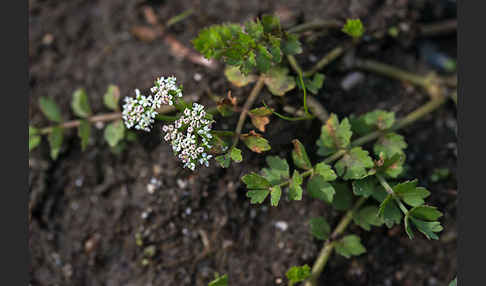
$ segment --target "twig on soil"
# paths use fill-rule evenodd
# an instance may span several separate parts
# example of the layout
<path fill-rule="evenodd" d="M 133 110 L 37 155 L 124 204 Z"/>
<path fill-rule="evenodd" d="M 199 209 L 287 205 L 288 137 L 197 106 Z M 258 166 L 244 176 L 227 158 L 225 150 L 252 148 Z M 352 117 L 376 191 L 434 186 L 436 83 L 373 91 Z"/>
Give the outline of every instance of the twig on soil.
<path fill-rule="evenodd" d="M 264 85 L 264 77 L 262 74 L 258 79 L 250 94 L 245 103 L 241 111 L 238 122 L 236 127 L 232 145 L 230 149 L 234 147 L 238 144 L 245 120 L 248 114 L 249 110 L 260 93 L 260 92 Z"/>
<path fill-rule="evenodd" d="M 423 36 L 430 36 L 441 35 L 449 33 L 456 32 L 457 30 L 457 19 L 450 19 L 452 20 L 448 20 L 441 22 L 430 24 L 425 24 L 421 26 L 420 27 L 420 31 Z"/>
<path fill-rule="evenodd" d="M 343 23 L 341 21 L 335 20 L 319 20 L 317 21 L 309 22 L 294 26 L 294 27 L 288 29 L 287 32 L 292 33 L 301 33 L 309 30 L 322 29 L 330 29 L 334 28 L 338 29 L 342 27 Z"/>
<path fill-rule="evenodd" d="M 132 34 L 141 40 L 147 42 L 151 42 L 158 38 L 163 38 L 164 42 L 169 45 L 171 54 L 180 59 L 187 59 L 196 64 L 201 65 L 213 70 L 217 68 L 218 66 L 217 62 L 205 58 L 198 53 L 187 47 L 179 41 L 171 34 L 166 32 L 166 29 L 177 22 L 193 13 L 189 10 L 169 20 L 165 26 L 159 22 L 155 13 L 151 7 L 145 6 L 143 10 L 146 21 L 153 27 L 136 26 L 131 29 Z"/>
<path fill-rule="evenodd" d="M 343 44 L 339 45 L 333 49 L 328 53 L 320 60 L 308 71 L 304 72 L 303 75 L 307 77 L 312 75 L 323 68 L 343 54 L 345 50 L 346 50 L 351 46 L 348 44 Z"/>

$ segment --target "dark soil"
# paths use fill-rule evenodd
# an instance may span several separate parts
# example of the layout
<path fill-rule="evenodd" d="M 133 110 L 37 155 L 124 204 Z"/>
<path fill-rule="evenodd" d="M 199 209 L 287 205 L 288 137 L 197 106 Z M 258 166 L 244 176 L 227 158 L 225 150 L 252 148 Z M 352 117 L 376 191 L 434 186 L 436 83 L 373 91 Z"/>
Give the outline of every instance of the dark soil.
<path fill-rule="evenodd" d="M 313 216 L 324 215 L 335 225 L 341 215 L 321 202 L 305 198 L 300 202 L 281 202 L 278 208 L 250 205 L 239 177 L 263 166 L 265 156 L 244 151 L 244 162 L 225 170 L 214 165 L 194 173 L 185 171 L 156 133 L 139 134 L 139 142 L 133 142 L 119 155 L 112 153 L 104 141 L 102 130 L 96 130 L 89 147 L 82 153 L 75 131 L 68 132 L 59 160 L 51 161 L 46 140 L 29 157 L 31 285 L 206 285 L 216 273 L 228 273 L 231 285 L 270 285 L 285 284 L 284 273 L 293 265 L 312 264 L 323 243 L 310 237 L 306 223 Z M 71 93 L 78 87 L 86 88 L 94 112 L 107 112 L 102 103 L 102 97 L 109 83 L 118 84 L 123 95 L 132 95 L 135 88 L 148 89 L 156 76 L 174 74 L 183 85 L 186 94 L 203 94 L 200 101 L 212 104 L 203 91 L 210 89 L 215 95 L 224 95 L 230 88 L 242 103 L 250 88 L 233 88 L 222 76 L 221 68 L 214 71 L 173 56 L 162 38 L 149 43 L 138 40 L 129 31 L 136 26 L 148 26 L 142 11 L 144 5 L 150 5 L 162 22 L 190 8 L 196 10 L 193 15 L 170 28 L 170 33 L 188 47 L 200 28 L 215 23 L 244 21 L 265 13 L 279 11 L 286 26 L 316 19 L 342 19 L 359 16 L 371 31 L 398 24 L 407 25 L 411 31 L 395 39 L 390 37 L 360 45 L 354 52 L 361 57 L 372 58 L 420 73 L 434 69 L 420 57 L 419 47 L 423 41 L 413 32 L 418 24 L 455 18 L 455 9 L 451 1 L 374 1 L 370 0 L 286 1 L 251 0 L 241 1 L 154 0 L 52 1 L 29 0 L 30 122 L 36 126 L 49 125 L 36 104 L 40 96 L 51 96 L 60 104 L 66 119 L 75 117 L 70 112 Z M 456 110 L 452 101 L 439 110 L 400 132 L 407 137 L 408 178 L 416 178 L 432 192 L 429 202 L 444 212 L 442 223 L 444 230 L 439 241 L 428 241 L 420 235 L 410 241 L 401 226 L 393 228 L 375 228 L 368 233 L 353 224 L 348 231 L 360 235 L 368 253 L 348 260 L 334 255 L 323 274 L 319 285 L 446 285 L 456 274 L 456 205 L 457 197 L 456 164 Z M 326 82 L 317 97 L 328 110 L 342 116 L 370 111 L 376 108 L 391 109 L 401 117 L 427 101 L 427 95 L 421 90 L 388 78 L 364 72 L 365 80 L 349 91 L 344 91 L 339 83 L 351 72 L 341 60 L 325 68 Z M 273 118 L 266 134 L 272 145 L 271 153 L 289 157 L 290 138 L 298 138 L 315 151 L 314 143 L 320 132 L 320 122 L 289 123 Z M 304 54 L 296 58 L 306 68 L 344 39 L 338 32 L 316 37 L 307 43 Z M 427 39 L 452 57 L 456 58 L 456 36 L 451 34 Z M 439 182 L 431 182 L 430 176 L 436 168 L 450 168 L 451 176 Z M 232 117 L 217 127 L 234 129 L 236 119 Z M 152 178 L 161 184 L 152 195 L 147 190 Z M 288 229 L 283 231 L 275 227 L 277 221 L 287 222 Z M 151 247 L 155 247 L 155 255 L 144 260 Z M 288 102 L 292 103 L 296 93 L 288 93 Z M 202 80 L 195 81 L 195 74 L 202 75 Z"/>

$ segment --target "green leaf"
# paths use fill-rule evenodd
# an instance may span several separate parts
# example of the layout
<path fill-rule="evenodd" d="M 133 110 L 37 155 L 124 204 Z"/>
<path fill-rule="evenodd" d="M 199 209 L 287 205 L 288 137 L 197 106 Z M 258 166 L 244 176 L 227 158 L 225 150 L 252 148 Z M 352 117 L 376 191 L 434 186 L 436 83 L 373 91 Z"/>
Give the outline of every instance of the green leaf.
<path fill-rule="evenodd" d="M 273 95 L 282 96 L 287 92 L 295 88 L 295 81 L 292 77 L 288 75 L 288 69 L 284 67 L 276 66 L 272 68 L 265 74 L 264 81 L 265 84 Z"/>
<path fill-rule="evenodd" d="M 321 163 L 316 164 L 315 169 L 315 173 L 319 175 L 326 181 L 334 181 L 337 177 L 334 171 L 331 167 L 331 166 L 323 162 L 319 162 Z"/>
<path fill-rule="evenodd" d="M 278 204 L 280 200 L 281 196 L 281 192 L 282 192 L 280 187 L 278 186 L 273 186 L 270 191 L 271 199 L 271 206 L 278 206 Z"/>
<path fill-rule="evenodd" d="M 292 175 L 292 180 L 290 181 L 289 190 L 288 196 L 289 200 L 301 200 L 302 196 L 303 190 L 301 186 L 303 182 L 303 178 L 297 170 L 294 170 L 293 177 Z"/>
<path fill-rule="evenodd" d="M 318 148 L 319 146 L 318 153 L 320 155 L 325 156 L 335 152 L 340 149 L 345 148 L 350 145 L 350 139 L 352 135 L 351 127 L 347 118 L 346 118 L 339 123 L 338 117 L 334 114 L 331 114 L 325 125 L 323 125 L 321 129 L 321 133 L 320 137 L 317 142 Z"/>
<path fill-rule="evenodd" d="M 310 277 L 311 273 L 311 269 L 308 265 L 305 265 L 301 266 L 294 266 L 289 269 L 286 273 L 286 276 L 289 281 L 289 286 L 290 286 L 296 283 L 301 282 Z"/>
<path fill-rule="evenodd" d="M 265 73 L 270 69 L 272 62 L 271 63 L 272 56 L 265 46 L 264 46 L 260 44 L 257 47 L 256 60 L 256 64 L 258 69 L 261 73 Z"/>
<path fill-rule="evenodd" d="M 58 106 L 52 98 L 48 97 L 40 97 L 39 102 L 40 108 L 43 114 L 50 120 L 54 122 L 60 123 L 62 122 L 62 118 L 60 110 Z"/>
<path fill-rule="evenodd" d="M 228 168 L 230 166 L 231 160 L 231 159 L 228 153 L 221 155 L 215 157 L 215 159 L 219 165 L 223 168 Z"/>
<path fill-rule="evenodd" d="M 409 211 L 409 215 L 413 216 L 414 218 L 429 221 L 434 221 L 438 219 L 442 216 L 442 213 L 432 206 L 422 205 L 423 206 L 418 206 L 413 208 Z"/>
<path fill-rule="evenodd" d="M 91 127 L 90 123 L 86 120 L 81 120 L 78 129 L 78 135 L 81 140 L 81 149 L 84 151 L 86 148 L 88 144 L 91 132 Z"/>
<path fill-rule="evenodd" d="M 346 210 L 350 208 L 352 204 L 353 197 L 352 193 L 347 184 L 343 183 L 334 183 L 332 184 L 335 190 L 335 194 L 332 203 L 333 207 L 337 210 Z"/>
<path fill-rule="evenodd" d="M 378 155 L 383 152 L 386 158 L 391 158 L 397 154 L 402 154 L 407 145 L 404 139 L 401 135 L 394 133 L 387 133 L 379 138 L 374 145 L 373 149 L 375 154 Z"/>
<path fill-rule="evenodd" d="M 273 180 L 276 183 L 280 182 L 281 179 L 288 179 L 289 177 L 289 166 L 286 160 L 281 158 L 277 156 L 267 156 L 266 158 L 266 162 L 269 167 L 270 168 L 266 168 L 262 169 L 263 173 L 267 176 L 263 176 L 272 183 Z"/>
<path fill-rule="evenodd" d="M 353 180 L 361 179 L 367 176 L 368 174 L 367 168 L 371 168 L 375 165 L 372 160 L 368 155 L 368 151 L 363 150 L 361 147 L 354 147 L 349 151 L 334 165 L 338 175 L 343 177 L 344 180 L 354 179 Z"/>
<path fill-rule="evenodd" d="M 439 238 L 436 233 L 440 232 L 444 229 L 443 228 L 438 221 L 424 221 L 417 219 L 413 217 L 409 217 L 409 218 L 418 230 L 423 234 L 429 239 L 438 240 Z"/>
<path fill-rule="evenodd" d="M 57 127 L 53 127 L 51 132 L 48 136 L 48 140 L 50 145 L 51 150 L 50 153 L 52 159 L 55 160 L 57 159 L 62 145 L 63 137 L 63 128 L 59 126 L 55 126 Z"/>
<path fill-rule="evenodd" d="M 29 126 L 29 152 L 35 148 L 40 144 L 41 140 L 41 136 L 39 135 L 37 135 L 39 131 L 39 130 L 33 127 Z"/>
<path fill-rule="evenodd" d="M 365 178 L 360 180 L 356 180 L 352 182 L 353 192 L 355 195 L 360 196 L 369 197 L 374 191 L 377 187 L 377 182 L 375 178 L 373 177 L 367 177 Z"/>
<path fill-rule="evenodd" d="M 209 282 L 208 286 L 227 286 L 228 284 L 228 275 L 226 274 L 223 275 L 218 277 L 210 282 Z"/>
<path fill-rule="evenodd" d="M 322 87 L 325 77 L 325 75 L 320 73 L 318 73 L 314 74 L 312 81 L 310 78 L 306 77 L 303 78 L 304 83 L 307 90 L 313 94 L 316 95 L 318 92 Z M 295 80 L 297 85 L 300 89 L 302 89 L 302 87 L 300 81 L 298 77 L 297 76 Z"/>
<path fill-rule="evenodd" d="M 263 36 L 264 32 L 264 28 L 261 22 L 257 20 L 258 21 L 249 21 L 245 23 L 245 30 L 248 34 L 249 35 L 256 40 L 260 39 Z"/>
<path fill-rule="evenodd" d="M 41 136 L 37 135 L 33 136 L 29 136 L 29 152 L 35 148 L 40 144 L 41 140 Z"/>
<path fill-rule="evenodd" d="M 268 35 L 268 38 L 270 42 L 270 52 L 272 56 L 272 61 L 275 63 L 280 63 L 282 58 L 282 53 L 280 48 L 281 44 L 281 39 L 277 37 L 272 35 Z"/>
<path fill-rule="evenodd" d="M 104 131 L 104 137 L 105 139 L 108 143 L 110 147 L 114 147 L 123 139 L 125 131 L 125 127 L 122 121 L 118 120 L 107 125 Z"/>
<path fill-rule="evenodd" d="M 455 279 L 450 282 L 449 286 L 457 286 L 457 278 L 458 277 L 454 278 Z"/>
<path fill-rule="evenodd" d="M 360 255 L 366 252 L 366 251 L 365 247 L 361 244 L 360 238 L 356 235 L 347 235 L 335 243 L 335 249 L 337 253 L 347 258 Z"/>
<path fill-rule="evenodd" d="M 343 32 L 354 38 L 358 38 L 362 36 L 364 32 L 364 28 L 360 19 L 347 19 L 346 23 L 342 29 Z"/>
<path fill-rule="evenodd" d="M 403 165 L 405 161 L 405 154 L 403 153 L 398 153 L 393 156 L 390 158 L 386 158 L 384 157 L 384 153 L 380 153 L 380 159 L 383 163 L 383 165 L 382 165 L 377 168 L 377 172 L 382 173 L 392 178 L 395 178 L 403 172 Z"/>
<path fill-rule="evenodd" d="M 293 161 L 296 166 L 297 167 L 301 169 L 308 170 L 312 168 L 312 165 L 310 161 L 304 146 L 298 139 L 293 139 L 292 142 L 294 146 L 292 153 L 292 157 Z"/>
<path fill-rule="evenodd" d="M 256 190 L 248 191 L 246 195 L 248 197 L 251 199 L 250 202 L 252 204 L 257 204 L 255 203 L 261 204 L 266 198 L 269 195 L 270 191 L 271 190 L 265 189 L 258 189 L 260 190 Z"/>
<path fill-rule="evenodd" d="M 261 135 L 254 132 L 250 132 L 249 134 L 242 134 L 240 138 L 248 148 L 252 151 L 257 153 L 261 153 L 267 151 L 271 149 L 271 147 L 266 139 L 261 136 Z"/>
<path fill-rule="evenodd" d="M 236 162 L 238 163 L 242 161 L 242 154 L 241 150 L 236 147 L 233 147 L 230 152 L 231 159 Z"/>
<path fill-rule="evenodd" d="M 76 115 L 82 118 L 86 118 L 90 116 L 91 116 L 92 112 L 91 108 L 89 104 L 87 95 L 84 89 L 77 89 L 73 94 L 73 96 L 71 104 L 72 109 L 75 114 Z"/>
<path fill-rule="evenodd" d="M 353 216 L 353 221 L 358 225 L 364 229 L 368 231 L 371 229 L 371 226 L 380 226 L 384 223 L 383 219 L 378 216 L 378 207 L 373 205 L 369 205 L 362 208 Z"/>
<path fill-rule="evenodd" d="M 430 192 L 424 188 L 420 187 L 416 187 L 418 181 L 416 180 L 408 181 L 395 185 L 393 189 L 397 196 L 401 198 L 404 202 L 413 207 L 419 206 L 425 204 L 424 199 L 430 195 Z"/>
<path fill-rule="evenodd" d="M 253 172 L 251 173 L 243 176 L 242 179 L 248 189 L 268 189 L 272 186 L 271 185 L 265 178 Z"/>
<path fill-rule="evenodd" d="M 119 108 L 118 105 L 119 100 L 120 96 L 120 92 L 118 86 L 112 84 L 110 85 L 109 85 L 107 90 L 105 94 L 104 95 L 103 99 L 105 106 L 114 111 L 118 111 Z"/>
<path fill-rule="evenodd" d="M 365 124 L 376 129 L 381 130 L 385 130 L 392 127 L 395 121 L 395 113 L 393 112 L 389 112 L 382 110 L 378 109 L 367 113 L 362 116 L 363 119 Z"/>
<path fill-rule="evenodd" d="M 312 218 L 309 223 L 310 227 L 310 231 L 312 235 L 316 238 L 320 240 L 327 240 L 331 232 L 331 230 L 330 226 L 324 217 L 315 217 L 317 218 Z"/>
<path fill-rule="evenodd" d="M 395 201 L 395 200 L 391 194 L 389 194 L 383 201 L 380 205 L 378 213 L 380 217 L 384 219 L 385 224 L 390 228 L 395 224 L 399 224 L 401 220 L 402 216 L 402 214 Z"/>
<path fill-rule="evenodd" d="M 282 41 L 281 50 L 287 55 L 291 55 L 300 54 L 302 51 L 302 47 L 300 42 L 299 41 L 297 36 L 293 34 L 287 34 L 287 35 L 286 39 Z"/>
<path fill-rule="evenodd" d="M 278 17 L 274 15 L 267 14 L 263 14 L 261 18 L 261 22 L 263 26 L 265 34 L 266 33 L 270 33 L 275 30 L 279 30 L 280 28 L 280 21 Z"/>
<path fill-rule="evenodd" d="M 239 68 L 234 66 L 227 66 L 224 71 L 224 73 L 227 79 L 233 84 L 238 87 L 242 87 L 256 81 L 257 77 L 253 74 L 245 75 L 241 72 Z"/>
<path fill-rule="evenodd" d="M 319 175 L 315 175 L 308 181 L 307 186 L 307 192 L 308 190 L 310 196 L 324 201 L 330 203 L 332 203 L 335 192 L 334 187 L 329 183 L 321 176 Z"/>

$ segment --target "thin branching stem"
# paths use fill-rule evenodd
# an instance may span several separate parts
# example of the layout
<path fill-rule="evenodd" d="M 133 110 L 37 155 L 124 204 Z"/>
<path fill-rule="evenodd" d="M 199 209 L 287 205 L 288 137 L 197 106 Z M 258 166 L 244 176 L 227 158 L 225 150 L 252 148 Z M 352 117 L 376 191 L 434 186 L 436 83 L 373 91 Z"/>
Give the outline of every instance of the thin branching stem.
<path fill-rule="evenodd" d="M 402 128 L 422 118 L 426 115 L 437 109 L 439 107 L 446 101 L 446 97 L 440 97 L 431 100 L 426 104 L 399 120 L 388 130 L 380 132 L 373 132 L 367 135 L 361 137 L 355 140 L 351 144 L 352 147 L 362 145 L 376 139 L 385 132 L 394 131 Z M 315 286 L 318 278 L 322 272 L 334 248 L 334 244 L 330 240 L 325 242 L 323 247 L 312 269 L 311 277 L 306 281 L 305 286 Z M 343 233 L 351 221 L 354 212 L 363 204 L 366 199 L 362 198 L 356 202 L 355 206 L 342 217 L 336 228 L 330 238 L 334 238 Z M 327 158 L 324 162 L 329 163 L 341 157 L 347 151 L 341 150 Z M 308 175 L 312 174 L 313 169 L 305 172 Z"/>
<path fill-rule="evenodd" d="M 313 265 L 311 275 L 309 279 L 305 282 L 304 286 L 312 286 L 316 285 L 316 284 L 321 272 L 322 272 L 334 249 L 335 243 L 335 239 L 342 235 L 352 220 L 353 217 L 356 212 L 367 199 L 366 197 L 362 197 L 357 200 L 351 209 L 347 211 L 345 215 L 341 219 L 328 240 L 325 242 L 323 247 L 320 252 L 318 257 Z"/>
<path fill-rule="evenodd" d="M 304 23 L 295 26 L 288 29 L 287 28 L 287 32 L 296 34 L 311 30 L 322 29 L 338 29 L 342 27 L 343 25 L 344 24 L 340 21 L 330 19 L 332 20 L 321 20 Z"/>
<path fill-rule="evenodd" d="M 384 177 L 379 174 L 376 174 L 376 176 L 378 180 L 388 194 L 392 196 L 393 198 L 397 203 L 404 214 L 407 214 L 408 212 L 407 208 L 406 208 L 396 194 L 392 188 L 388 183 Z"/>
<path fill-rule="evenodd" d="M 323 68 L 343 54 L 347 47 L 349 47 L 349 44 L 343 44 L 339 45 L 333 49 L 328 53 L 311 68 L 310 70 L 303 73 L 303 76 L 307 77 L 311 76 L 315 73 Z"/>
<path fill-rule="evenodd" d="M 232 145 L 231 149 L 232 148 L 234 147 L 238 144 L 243 127 L 244 123 L 249 111 L 264 85 L 264 76 L 262 75 L 261 74 L 247 99 L 240 114 L 238 122 L 236 127 Z"/>

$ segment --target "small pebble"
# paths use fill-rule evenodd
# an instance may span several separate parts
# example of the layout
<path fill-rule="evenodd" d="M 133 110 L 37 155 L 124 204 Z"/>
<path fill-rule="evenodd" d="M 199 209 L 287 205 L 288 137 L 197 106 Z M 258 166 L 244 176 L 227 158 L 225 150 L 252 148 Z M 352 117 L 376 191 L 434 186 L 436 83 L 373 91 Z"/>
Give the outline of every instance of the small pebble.
<path fill-rule="evenodd" d="M 177 184 L 180 189 L 183 189 L 187 187 L 188 183 L 187 181 L 181 179 L 177 179 Z"/>
<path fill-rule="evenodd" d="M 282 278 L 276 278 L 275 283 L 279 285 L 280 283 L 281 285 L 283 281 Z"/>
<path fill-rule="evenodd" d="M 193 79 L 194 77 L 194 80 L 198 82 L 202 79 L 202 75 L 198 73 L 195 73 Z"/>
<path fill-rule="evenodd" d="M 95 123 L 95 127 L 100 130 L 103 129 L 104 125 L 104 123 L 100 121 L 99 121 Z"/>
<path fill-rule="evenodd" d="M 182 230 L 182 234 L 186 236 L 189 234 L 189 230 L 187 228 L 183 228 Z"/>
<path fill-rule="evenodd" d="M 78 177 L 75 181 L 75 186 L 77 187 L 81 187 L 83 185 L 84 179 L 83 177 Z"/>
<path fill-rule="evenodd" d="M 192 209 L 191 208 L 187 208 L 185 211 L 186 215 L 190 215 L 192 213 Z"/>
<path fill-rule="evenodd" d="M 275 227 L 280 230 L 282 231 L 286 231 L 288 228 L 288 223 L 284 221 L 278 221 L 275 223 Z"/>
<path fill-rule="evenodd" d="M 359 72 L 352 72 L 345 76 L 343 80 L 341 82 L 341 86 L 343 90 L 348 91 L 360 83 L 364 80 L 364 76 L 363 73 Z"/>

